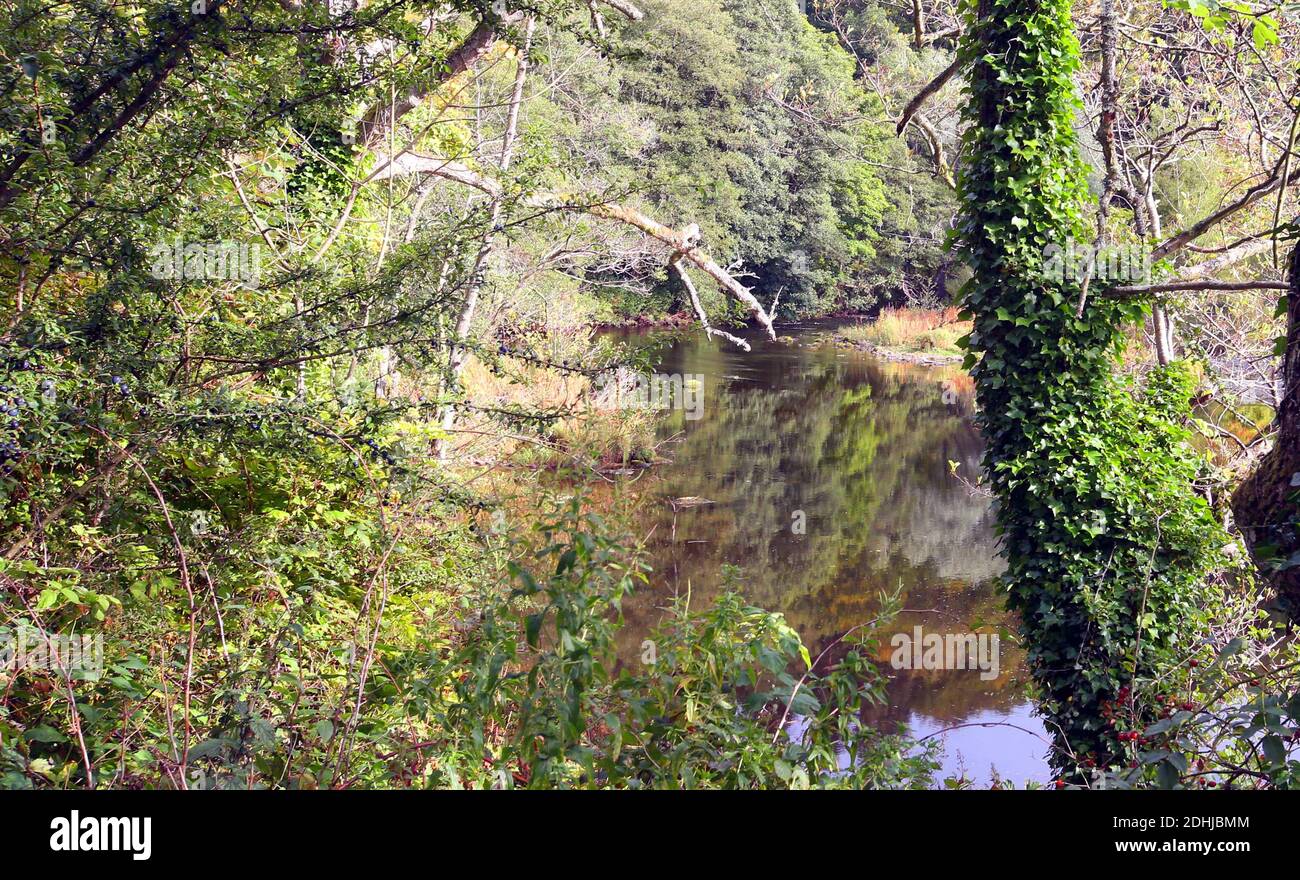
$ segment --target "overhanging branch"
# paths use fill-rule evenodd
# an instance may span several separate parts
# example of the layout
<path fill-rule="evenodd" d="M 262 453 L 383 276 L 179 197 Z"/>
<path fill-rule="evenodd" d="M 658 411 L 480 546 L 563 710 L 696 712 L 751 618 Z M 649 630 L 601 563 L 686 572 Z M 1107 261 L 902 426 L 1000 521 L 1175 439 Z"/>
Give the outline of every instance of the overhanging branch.
<path fill-rule="evenodd" d="M 772 339 L 776 336 L 770 314 L 746 287 L 694 243 L 694 237 L 660 223 L 637 209 L 618 204 L 584 201 L 581 196 L 552 193 L 534 193 L 521 197 L 520 203 L 529 207 L 585 214 L 631 226 L 667 246 L 713 279 L 729 295 L 741 303 Z M 407 153 L 392 160 L 381 159 L 381 170 L 369 179 L 377 180 L 419 173 L 429 174 L 477 189 L 494 198 L 502 196 L 506 190 L 499 182 L 453 160 Z"/>
<path fill-rule="evenodd" d="M 1150 285 L 1114 287 L 1106 291 L 1105 296 L 1132 297 L 1152 296 L 1156 294 L 1189 291 L 1239 291 L 1262 290 L 1287 290 L 1288 286 L 1281 282 L 1257 281 L 1243 282 L 1189 281 L 1181 281 Z"/>

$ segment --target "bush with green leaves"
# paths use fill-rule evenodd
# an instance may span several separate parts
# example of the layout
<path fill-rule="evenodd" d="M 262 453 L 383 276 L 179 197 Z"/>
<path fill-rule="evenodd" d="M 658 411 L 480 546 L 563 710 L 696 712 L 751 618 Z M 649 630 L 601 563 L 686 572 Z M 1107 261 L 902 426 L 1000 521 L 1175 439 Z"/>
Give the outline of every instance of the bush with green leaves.
<path fill-rule="evenodd" d="M 625 788 L 925 787 L 937 768 L 934 747 L 920 747 L 904 735 L 881 733 L 859 720 L 863 707 L 884 701 L 883 678 L 869 658 L 873 629 L 864 627 L 833 659 L 817 666 L 783 617 L 748 605 L 733 589 L 723 593 L 708 610 L 692 611 L 685 600 L 674 603 L 662 624 L 644 642 L 639 660 L 620 665 L 614 651 L 620 604 L 646 573 L 606 536 L 603 522 L 573 498 L 548 511 L 537 527 L 540 546 L 510 566 L 518 584 L 512 596 L 490 599 L 462 649 L 436 664 L 428 692 L 437 691 L 437 678 L 455 683 L 445 702 L 429 706 L 428 717 L 441 736 L 436 748 L 461 760 L 443 760 L 427 779 L 430 785 Z M 723 573 L 733 587 L 738 572 Z"/>
<path fill-rule="evenodd" d="M 1109 708 L 1108 717 L 1119 732 L 1129 758 L 1127 765 L 1095 774 L 1088 784 L 1093 787 L 1124 788 L 1207 789 L 1218 788 L 1293 789 L 1300 785 L 1300 694 L 1295 675 L 1300 659 L 1294 640 L 1280 636 L 1275 624 L 1249 595 L 1239 594 L 1220 610 L 1234 616 L 1225 631 L 1181 658 L 1178 664 L 1120 694 L 1121 700 Z M 1156 720 L 1133 710 L 1140 705 L 1156 706 Z"/>
<path fill-rule="evenodd" d="M 937 769 L 933 751 L 899 734 L 882 734 L 859 720 L 861 709 L 884 700 L 883 679 L 870 660 L 870 629 L 813 669 L 807 650 L 781 616 L 754 608 L 730 591 L 704 612 L 677 604 L 651 639 L 654 654 L 642 665 L 620 666 L 615 650 L 622 601 L 647 575 L 632 554 L 608 536 L 608 526 L 574 497 L 543 508 L 530 540 L 434 533 L 411 522 L 387 532 L 336 499 L 290 493 L 276 497 L 240 527 L 261 535 L 261 547 L 248 560 L 195 559 L 195 583 L 168 578 L 142 545 L 139 595 L 110 603 L 105 667 L 91 672 L 20 669 L 7 678 L 7 710 L 0 722 L 0 786 L 12 788 L 101 786 L 151 788 L 477 787 L 594 788 L 922 787 Z M 18 587 L 34 597 L 30 615 L 16 624 L 49 630 L 78 617 L 90 594 L 80 579 L 24 562 L 2 566 L 7 582 L 21 585 L 32 574 L 44 578 L 45 590 Z M 220 603 L 215 620 L 191 614 L 186 590 L 201 604 Z M 447 579 L 470 579 L 477 587 L 455 589 Z"/>

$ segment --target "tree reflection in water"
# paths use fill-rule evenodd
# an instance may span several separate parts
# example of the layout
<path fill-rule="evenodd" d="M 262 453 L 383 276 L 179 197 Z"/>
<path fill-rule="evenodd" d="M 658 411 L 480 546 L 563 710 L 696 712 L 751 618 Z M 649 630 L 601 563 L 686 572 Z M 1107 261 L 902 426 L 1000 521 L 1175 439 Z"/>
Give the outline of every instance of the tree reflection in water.
<path fill-rule="evenodd" d="M 1004 611 L 996 583 L 1002 564 L 997 557 L 989 502 L 951 474 L 951 461 L 972 481 L 978 473 L 982 444 L 972 421 L 973 397 L 969 380 L 960 369 L 895 363 L 814 343 L 821 324 L 782 330 L 798 337 L 796 344 L 771 343 L 754 335 L 750 354 L 706 340 L 698 333 L 674 340 L 656 353 L 659 372 L 705 376 L 703 418 L 688 421 L 679 410 L 664 413 L 661 436 L 681 435 L 665 452 L 672 462 L 658 466 L 624 488 L 636 494 L 640 534 L 650 534 L 651 587 L 629 603 L 620 654 L 635 663 L 641 640 L 657 619 L 666 597 L 691 593 L 692 604 L 708 602 L 719 589 L 724 564 L 742 567 L 741 592 L 760 607 L 784 613 L 816 657 L 846 631 L 876 615 L 879 593 L 900 591 L 904 611 L 889 631 L 964 632 L 1005 628 L 999 678 L 982 682 L 977 670 L 893 671 L 888 703 L 866 720 L 879 726 L 907 722 L 920 735 L 960 725 L 991 724 L 948 732 L 948 770 L 963 768 L 975 780 L 988 781 L 991 763 L 1011 781 L 1048 780 L 1041 726 L 1024 695 L 1023 654 L 1013 641 L 1014 623 Z M 670 500 L 687 497 L 709 499 L 712 504 L 672 505 Z M 878 660 L 887 664 L 890 649 L 886 632 Z M 635 339 L 638 344 L 661 344 L 663 336 Z"/>

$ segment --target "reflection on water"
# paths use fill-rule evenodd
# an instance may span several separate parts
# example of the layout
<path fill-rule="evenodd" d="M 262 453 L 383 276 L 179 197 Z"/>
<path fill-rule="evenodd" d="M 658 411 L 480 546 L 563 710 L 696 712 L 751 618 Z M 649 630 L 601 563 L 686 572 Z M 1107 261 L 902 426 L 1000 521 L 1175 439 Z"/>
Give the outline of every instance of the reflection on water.
<path fill-rule="evenodd" d="M 865 354 L 814 345 L 818 325 L 781 329 L 797 338 L 795 344 L 778 344 L 752 335 L 750 354 L 693 334 L 667 343 L 663 335 L 638 337 L 634 344 L 658 346 L 654 359 L 660 373 L 704 376 L 703 418 L 688 420 L 680 410 L 664 413 L 661 436 L 679 438 L 660 450 L 672 463 L 657 466 L 627 487 L 636 494 L 653 570 L 650 590 L 628 608 L 623 656 L 635 656 L 637 643 L 657 619 L 665 597 L 690 592 L 692 603 L 706 602 L 719 591 L 723 564 L 742 567 L 741 591 L 757 605 L 783 613 L 816 656 L 852 627 L 874 618 L 880 592 L 900 591 L 905 611 L 884 635 L 881 661 L 888 664 L 888 634 L 922 625 L 927 632 L 1014 631 L 997 591 L 998 561 L 988 499 L 972 492 L 949 469 L 974 480 L 983 447 L 973 423 L 970 381 L 960 370 L 886 362 Z M 921 736 L 948 729 L 946 768 L 986 783 L 993 767 L 1011 781 L 1048 780 L 1043 729 L 1024 696 L 1023 654 L 1008 635 L 1002 641 L 1000 677 L 986 683 L 976 670 L 890 672 L 889 702 L 869 720 L 888 727 L 903 721 Z M 669 502 L 684 497 L 711 501 L 694 505 Z"/>

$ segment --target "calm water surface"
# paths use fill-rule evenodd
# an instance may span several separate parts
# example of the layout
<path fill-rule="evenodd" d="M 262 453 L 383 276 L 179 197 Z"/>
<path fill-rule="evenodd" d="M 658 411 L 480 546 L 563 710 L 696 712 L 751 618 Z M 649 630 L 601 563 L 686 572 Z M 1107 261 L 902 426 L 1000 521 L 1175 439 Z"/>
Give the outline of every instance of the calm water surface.
<path fill-rule="evenodd" d="M 874 618 L 881 592 L 900 592 L 905 612 L 883 633 L 881 661 L 890 676 L 889 703 L 869 719 L 886 728 L 904 721 L 915 735 L 936 734 L 945 744 L 945 769 L 987 784 L 995 775 L 1019 783 L 1048 780 L 1046 733 L 1026 697 L 1023 655 L 1010 632 L 1001 642 L 999 678 L 982 682 L 978 670 L 894 671 L 888 667 L 888 635 L 922 626 L 926 632 L 1015 631 L 997 589 L 998 561 L 988 498 L 973 492 L 950 472 L 975 480 L 983 447 L 974 423 L 971 382 L 959 369 L 895 363 L 817 343 L 830 324 L 783 325 L 795 342 L 781 344 L 750 333 L 751 353 L 703 337 L 702 333 L 640 335 L 629 341 L 650 348 L 657 372 L 703 377 L 702 418 L 689 421 L 680 410 L 663 413 L 660 454 L 672 461 L 623 481 L 634 494 L 654 568 L 651 590 L 628 608 L 627 653 L 656 620 L 667 597 L 690 592 L 693 602 L 706 602 L 720 590 L 723 565 L 741 567 L 740 589 L 754 604 L 783 613 L 815 657 L 853 626 Z"/>

